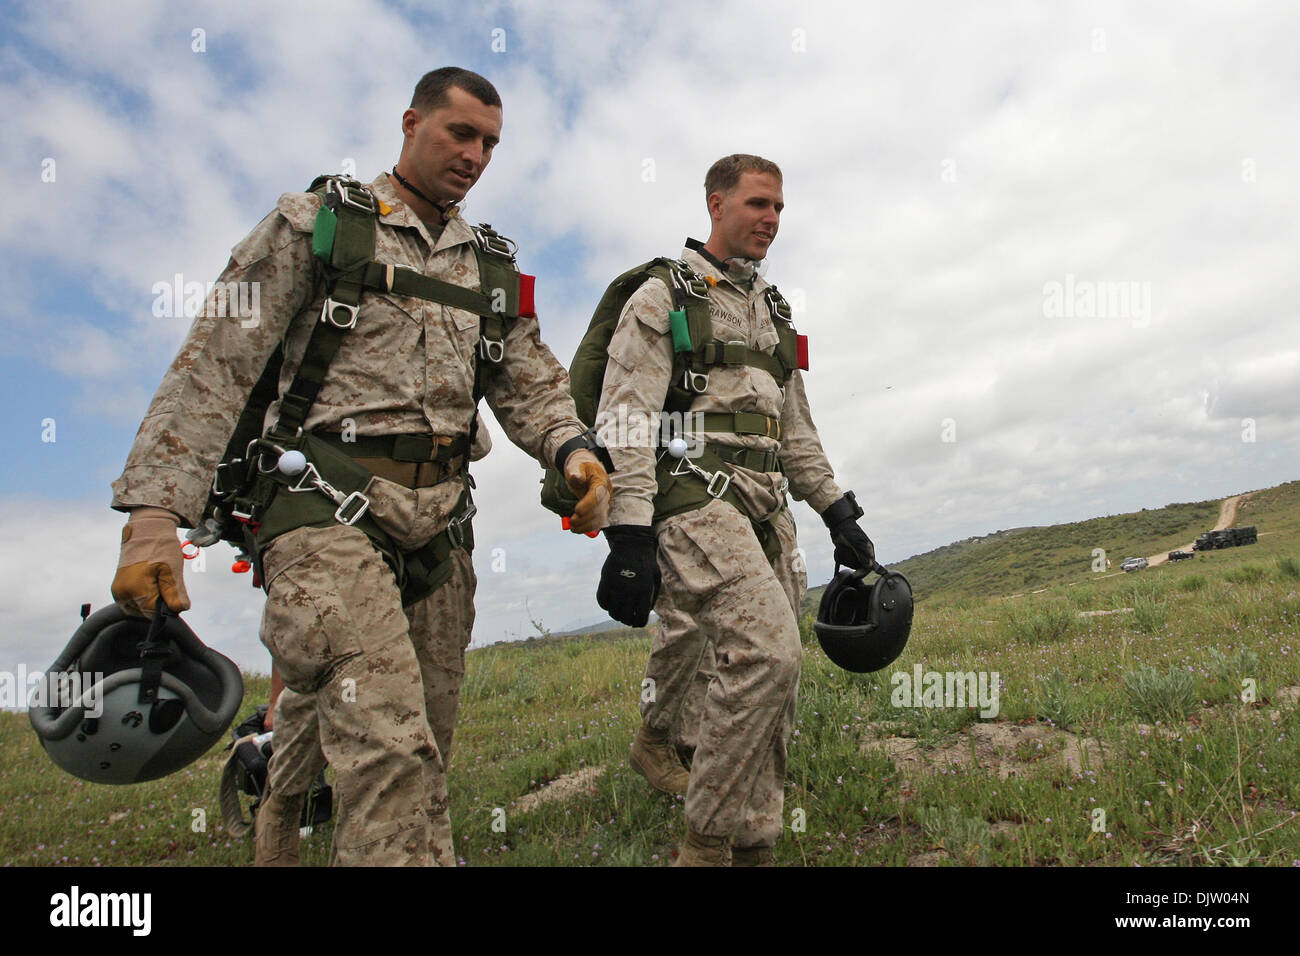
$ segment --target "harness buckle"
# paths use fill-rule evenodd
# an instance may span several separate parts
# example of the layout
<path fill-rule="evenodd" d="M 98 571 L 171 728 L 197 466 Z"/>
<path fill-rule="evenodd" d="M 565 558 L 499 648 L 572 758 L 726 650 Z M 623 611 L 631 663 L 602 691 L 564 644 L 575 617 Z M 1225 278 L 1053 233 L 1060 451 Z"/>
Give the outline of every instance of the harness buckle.
<path fill-rule="evenodd" d="M 700 467 L 686 457 L 678 459 L 670 474 L 675 477 L 687 474 L 693 474 L 705 481 L 707 493 L 714 498 L 719 498 L 727 492 L 732 476 L 720 469 L 711 474 Z"/>
<path fill-rule="evenodd" d="M 218 498 L 224 498 L 228 494 L 235 490 L 225 488 L 222 481 L 223 474 L 227 473 L 236 464 L 238 460 L 219 463 L 215 469 L 214 476 L 211 488 L 214 496 Z"/>
<path fill-rule="evenodd" d="M 498 233 L 486 223 L 472 229 L 477 244 L 484 252 L 514 261 L 518 246 L 513 240 Z"/>
<path fill-rule="evenodd" d="M 370 500 L 359 489 L 346 496 L 340 504 L 334 515 L 335 520 L 347 526 L 352 526 L 366 514 L 370 505 Z"/>
<path fill-rule="evenodd" d="M 725 494 L 729 486 L 731 479 L 731 475 L 720 470 L 713 474 L 706 488 L 707 493 L 714 498 L 720 498 Z"/>
<path fill-rule="evenodd" d="M 374 197 L 363 187 L 332 179 L 327 182 L 327 187 L 335 191 L 343 204 L 347 205 L 366 213 L 371 214 L 375 212 Z M 357 200 L 354 195 L 363 197 L 364 201 Z"/>
<path fill-rule="evenodd" d="M 474 502 L 470 500 L 464 512 L 450 520 L 447 528 L 449 537 L 454 547 L 462 550 L 464 543 L 464 533 L 462 529 L 463 524 L 471 520 L 477 513 L 477 508 Z"/>
<path fill-rule="evenodd" d="M 323 304 L 321 315 L 321 321 L 326 322 L 342 330 L 349 330 L 355 328 L 359 307 L 336 301 L 331 298 L 326 298 Z M 340 321 L 335 318 L 335 310 L 343 310 L 346 315 L 346 320 Z"/>
<path fill-rule="evenodd" d="M 674 287 L 681 291 L 684 295 L 707 301 L 709 297 L 707 284 L 695 274 L 686 263 L 681 260 L 673 260 L 674 268 L 669 270 L 673 280 Z M 693 276 L 689 279 L 685 276 Z"/>
<path fill-rule="evenodd" d="M 251 511 L 247 512 L 242 512 L 235 508 L 232 508 L 231 517 L 238 522 L 246 525 L 254 535 L 260 530 L 260 521 L 254 520 Z"/>
<path fill-rule="evenodd" d="M 490 339 L 481 335 L 479 342 L 479 353 L 481 357 L 495 364 L 500 364 L 504 356 L 504 345 L 502 340 L 498 339 Z"/>
<path fill-rule="evenodd" d="M 698 394 L 704 393 L 707 390 L 709 382 L 709 373 L 700 373 L 687 369 L 684 374 L 682 385 L 688 391 Z"/>

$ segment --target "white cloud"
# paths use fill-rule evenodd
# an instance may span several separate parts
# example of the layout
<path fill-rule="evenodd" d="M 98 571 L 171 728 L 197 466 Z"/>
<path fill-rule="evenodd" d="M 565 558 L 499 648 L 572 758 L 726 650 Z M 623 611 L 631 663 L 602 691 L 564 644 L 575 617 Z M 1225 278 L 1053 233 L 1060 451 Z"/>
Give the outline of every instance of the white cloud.
<path fill-rule="evenodd" d="M 560 273 L 538 277 L 547 341 L 567 360 L 603 284 L 628 267 L 708 231 L 701 186 L 708 163 L 730 151 L 760 152 L 783 164 L 787 207 L 768 277 L 808 302 L 797 323 L 811 338 L 813 368 L 806 380 L 814 417 L 843 485 L 858 490 L 869 531 L 890 560 L 976 532 L 1227 494 L 1296 477 L 1300 446 L 1294 222 L 1300 219 L 1300 132 L 1292 108 L 1300 67 L 1290 48 L 1300 14 L 1285 6 L 920 5 L 883 10 L 822 4 L 726 3 L 702 17 L 685 3 L 645 12 L 611 3 L 488 5 L 438 31 L 410 26 L 423 9 L 360 4 L 213 4 L 177 13 L 166 3 L 31 8 L 3 60 L 14 80 L 0 91 L 7 126 L 3 155 L 19 181 L 0 227 L 12 336 L 7 345 L 79 380 L 81 403 L 116 422 L 138 416 L 184 333 L 184 322 L 152 318 L 150 286 L 175 274 L 207 280 L 276 197 L 350 157 L 366 179 L 396 157 L 397 122 L 415 76 L 445 61 L 479 64 L 504 94 L 504 142 L 466 208 L 520 240 L 525 268 L 556 262 Z M 479 466 L 479 638 L 529 631 L 524 605 L 551 627 L 589 615 L 605 542 L 563 537 L 536 501 L 537 468 L 492 425 L 495 453 Z M 1071 275 L 1078 281 L 1150 283 L 1150 319 L 1046 317 L 1043 287 Z M 54 262 L 102 312 L 43 315 L 40 280 L 25 263 Z M 25 626 L 60 633 L 66 584 L 24 595 Z M 252 589 L 239 589 L 223 627 L 250 660 L 258 653 Z M 118 521 L 97 500 L 78 513 L 113 545 L 83 586 L 111 577 Z M 829 571 L 829 543 L 817 517 L 797 509 L 814 576 Z M 38 182 L 40 158 L 58 155 L 58 184 Z M 491 572 L 491 547 L 505 547 L 509 574 Z M 489 54 L 490 30 L 506 27 L 506 53 Z M 190 52 L 193 27 L 206 28 L 207 53 Z M 1242 442 L 1242 418 L 1255 419 L 1257 442 Z M 955 420 L 957 442 L 941 440 L 946 418 Z M 303 29 L 306 20 L 358 29 Z M 114 474 L 120 461 L 86 463 Z"/>

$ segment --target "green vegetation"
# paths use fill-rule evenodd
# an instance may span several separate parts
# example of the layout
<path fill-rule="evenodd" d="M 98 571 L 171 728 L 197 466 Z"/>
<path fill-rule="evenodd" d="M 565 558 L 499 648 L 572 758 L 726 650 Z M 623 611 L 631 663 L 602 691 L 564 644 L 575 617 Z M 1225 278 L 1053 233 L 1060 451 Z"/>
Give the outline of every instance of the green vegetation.
<path fill-rule="evenodd" d="M 1292 570 L 1300 556 L 1300 482 L 1256 494 L 1244 504 L 1238 522 L 1258 525 L 1259 543 L 1127 574 L 1090 572 L 1088 565 L 1039 594 L 1022 594 L 1009 573 L 999 591 L 997 562 L 924 597 L 904 656 L 882 673 L 853 676 L 829 664 L 801 619 L 806 648 L 795 731 L 790 743 L 779 863 L 790 865 L 1294 865 L 1300 858 L 1300 768 L 1294 756 L 1300 729 L 1300 599 Z M 654 793 L 627 765 L 650 634 L 623 630 L 576 638 L 552 637 L 471 651 L 449 772 L 457 851 L 466 865 L 664 865 L 684 834 L 683 800 Z M 231 839 L 221 825 L 216 788 L 226 753 L 221 747 L 179 774 L 144 785 L 114 788 L 81 783 L 46 760 L 23 714 L 0 713 L 0 865 L 246 865 L 252 845 Z M 918 665 L 926 672 L 998 672 L 999 714 L 986 721 L 972 708 L 895 707 L 890 676 Z M 1027 551 L 1047 553 L 1074 532 L 1063 526 L 1020 536 Z M 323 866 L 328 856 L 329 826 L 304 841 L 304 862 Z M 1169 534 L 1179 543 L 1214 523 L 1217 502 Z M 244 713 L 267 695 L 265 678 L 250 678 Z M 916 558 L 917 577 L 940 583 L 945 577 Z M 1135 541 L 1118 552 L 1157 553 Z M 1141 519 L 1163 528 L 1158 511 Z"/>

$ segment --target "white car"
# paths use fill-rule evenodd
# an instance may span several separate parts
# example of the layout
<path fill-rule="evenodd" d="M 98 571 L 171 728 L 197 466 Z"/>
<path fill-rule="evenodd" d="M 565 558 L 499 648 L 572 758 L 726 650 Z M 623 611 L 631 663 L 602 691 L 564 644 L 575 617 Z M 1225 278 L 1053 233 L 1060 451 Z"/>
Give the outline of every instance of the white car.
<path fill-rule="evenodd" d="M 1148 567 L 1148 560 L 1143 557 L 1134 557 L 1125 560 L 1121 566 L 1123 571 L 1130 572 Z"/>

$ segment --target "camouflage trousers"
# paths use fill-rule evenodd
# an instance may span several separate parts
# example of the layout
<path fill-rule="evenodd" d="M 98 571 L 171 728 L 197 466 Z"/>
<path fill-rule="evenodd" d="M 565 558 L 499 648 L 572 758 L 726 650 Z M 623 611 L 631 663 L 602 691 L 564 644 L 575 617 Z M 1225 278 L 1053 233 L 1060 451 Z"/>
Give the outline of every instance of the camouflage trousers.
<path fill-rule="evenodd" d="M 798 554 L 795 524 L 787 508 L 774 519 L 780 545 L 780 555 L 769 563 L 747 517 L 728 503 L 716 499 L 703 508 L 664 519 L 658 526 L 658 562 L 664 579 L 655 609 L 661 621 L 647 666 L 641 710 L 646 723 L 696 747 L 685 811 L 690 828 L 703 835 L 729 837 L 735 847 L 772 846 L 781 832 L 787 744 L 794 717 L 802 653 L 796 615 L 807 589 L 806 571 Z"/>
<path fill-rule="evenodd" d="M 454 865 L 445 773 L 474 613 L 472 601 L 476 583 L 470 554 L 456 550 L 452 579 L 424 600 L 403 609 L 392 572 L 361 531 L 340 525 L 326 528 L 300 528 L 276 538 L 263 557 L 269 587 L 261 634 L 287 687 L 277 707 L 270 787 L 283 793 L 305 792 L 327 759 L 334 769 L 337 810 L 331 863 L 339 865 Z"/>

